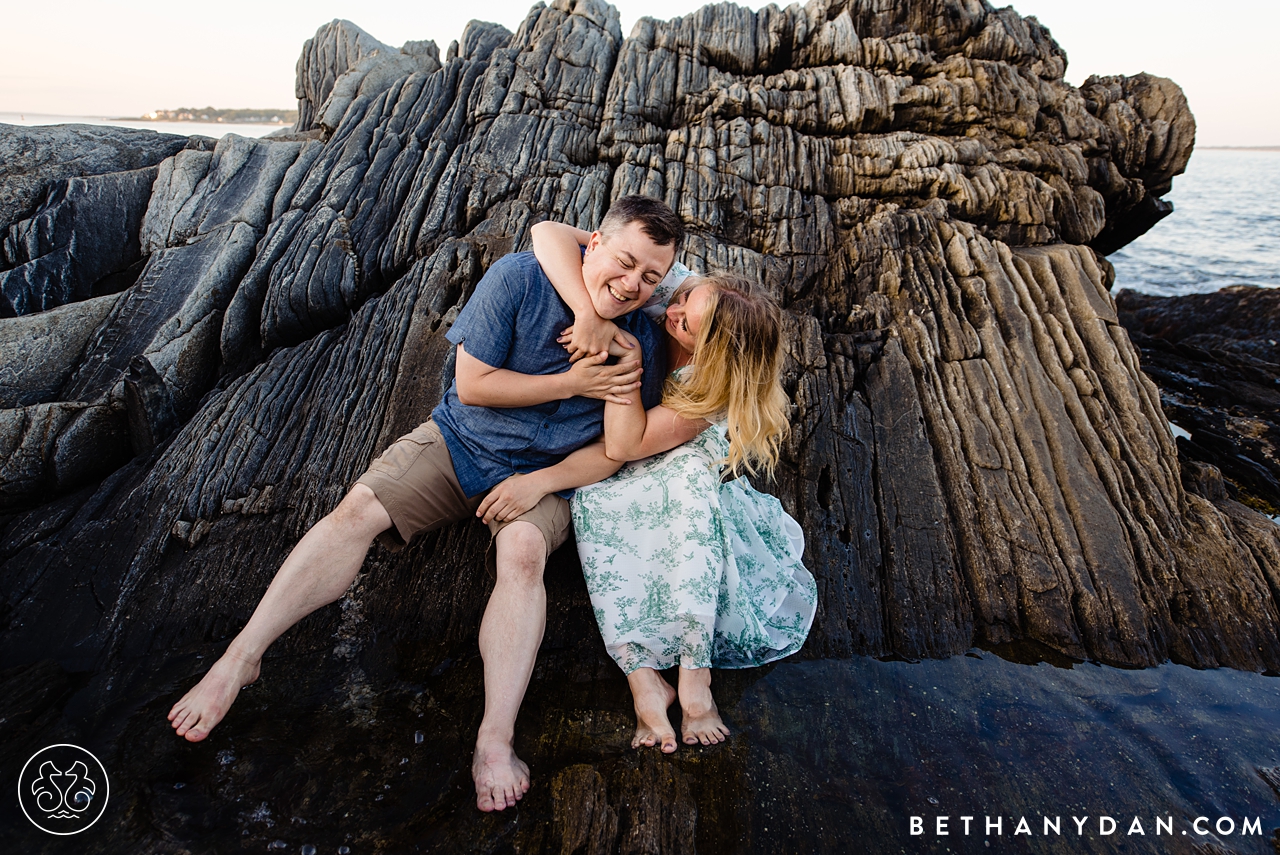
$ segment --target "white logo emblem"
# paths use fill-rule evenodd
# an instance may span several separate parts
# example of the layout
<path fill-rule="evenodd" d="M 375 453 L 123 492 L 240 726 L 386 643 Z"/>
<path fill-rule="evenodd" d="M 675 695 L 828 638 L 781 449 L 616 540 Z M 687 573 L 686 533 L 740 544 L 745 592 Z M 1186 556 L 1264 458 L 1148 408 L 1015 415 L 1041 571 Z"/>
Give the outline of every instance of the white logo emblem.
<path fill-rule="evenodd" d="M 19 802 L 27 818 L 37 827 L 50 834 L 67 835 L 79 833 L 94 824 L 104 812 L 108 799 L 109 785 L 105 769 L 91 752 L 72 744 L 59 744 L 44 748 L 28 760 L 19 777 Z"/>

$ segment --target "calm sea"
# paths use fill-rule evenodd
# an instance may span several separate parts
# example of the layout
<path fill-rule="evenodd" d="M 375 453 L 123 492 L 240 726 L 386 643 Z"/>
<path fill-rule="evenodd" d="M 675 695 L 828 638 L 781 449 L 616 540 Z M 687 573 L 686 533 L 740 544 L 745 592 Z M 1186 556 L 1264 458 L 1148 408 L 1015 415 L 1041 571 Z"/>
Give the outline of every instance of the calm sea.
<path fill-rule="evenodd" d="M 1108 257 L 1117 270 L 1116 286 L 1159 295 L 1172 295 L 1213 291 L 1229 285 L 1280 287 L 1280 151 L 1202 150 L 1194 152 L 1185 174 L 1174 178 L 1172 191 L 1165 197 L 1174 202 L 1175 211 L 1138 240 Z"/>

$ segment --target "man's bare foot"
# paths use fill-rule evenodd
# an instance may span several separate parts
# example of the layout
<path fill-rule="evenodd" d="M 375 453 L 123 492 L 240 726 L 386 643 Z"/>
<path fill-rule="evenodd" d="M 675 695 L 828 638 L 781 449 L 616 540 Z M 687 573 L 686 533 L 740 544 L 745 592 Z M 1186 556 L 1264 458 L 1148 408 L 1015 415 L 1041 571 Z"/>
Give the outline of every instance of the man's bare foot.
<path fill-rule="evenodd" d="M 689 669 L 681 668 L 679 680 L 679 694 L 682 711 L 682 736 L 684 744 L 693 745 L 697 744 L 708 745 L 720 743 L 729 735 L 729 730 L 720 717 L 710 689 L 711 676 L 709 668 Z"/>
<path fill-rule="evenodd" d="M 477 794 L 477 806 L 482 812 L 499 811 L 515 805 L 529 790 L 530 778 L 528 766 L 516 756 L 509 742 L 498 739 L 487 739 L 482 736 L 477 740 L 472 770 Z"/>
<path fill-rule="evenodd" d="M 260 662 L 252 662 L 239 658 L 228 651 L 212 667 L 199 683 L 183 696 L 173 707 L 167 717 L 178 734 L 192 742 L 202 741 L 224 717 L 242 688 L 254 682 L 260 674 Z"/>
<path fill-rule="evenodd" d="M 637 720 L 636 734 L 631 743 L 632 748 L 658 745 L 663 753 L 673 753 L 677 748 L 675 734 L 667 714 L 667 709 L 676 699 L 676 691 L 652 668 L 639 668 L 628 674 L 628 681 L 631 688 Z"/>

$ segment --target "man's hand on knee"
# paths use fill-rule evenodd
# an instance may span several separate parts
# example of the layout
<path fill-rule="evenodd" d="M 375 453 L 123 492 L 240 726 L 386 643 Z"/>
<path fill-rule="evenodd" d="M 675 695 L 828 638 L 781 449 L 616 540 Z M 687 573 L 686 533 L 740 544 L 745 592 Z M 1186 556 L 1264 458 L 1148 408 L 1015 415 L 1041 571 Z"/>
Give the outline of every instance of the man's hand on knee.
<path fill-rule="evenodd" d="M 550 492 L 542 475 L 542 471 L 537 472 L 512 475 L 493 488 L 483 500 L 475 513 L 486 524 L 495 521 L 502 522 L 513 520 L 532 509 Z"/>

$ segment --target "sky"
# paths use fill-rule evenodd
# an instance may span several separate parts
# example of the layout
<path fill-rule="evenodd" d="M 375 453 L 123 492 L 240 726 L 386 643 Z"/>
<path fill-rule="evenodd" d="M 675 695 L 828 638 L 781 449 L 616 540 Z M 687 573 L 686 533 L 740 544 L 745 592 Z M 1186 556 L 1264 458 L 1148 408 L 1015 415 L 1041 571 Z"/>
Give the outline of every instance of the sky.
<path fill-rule="evenodd" d="M 434 39 L 443 53 L 471 18 L 494 21 L 514 30 L 529 11 L 531 0 L 379 2 L 338 0 L 221 0 L 216 5 L 153 0 L 106 4 L 100 0 L 60 0 L 56 2 L 10 4 L 5 13 L 6 45 L 0 53 L 0 112 L 123 117 L 182 106 L 286 108 L 295 106 L 293 70 L 303 42 L 332 18 L 348 18 L 385 43 L 397 46 L 408 40 Z M 1202 0 L 1016 0 L 1018 13 L 1037 16 L 1069 54 L 1067 80 L 1078 85 L 1089 75 L 1148 72 L 1172 78 L 1182 86 L 1198 121 L 1198 145 L 1280 145 L 1280 89 L 1271 84 L 1274 33 L 1280 30 L 1280 3 L 1275 0 L 1223 0 L 1211 7 Z M 618 0 L 624 36 L 642 14 L 659 18 L 678 17 L 703 5 L 697 0 Z"/>

